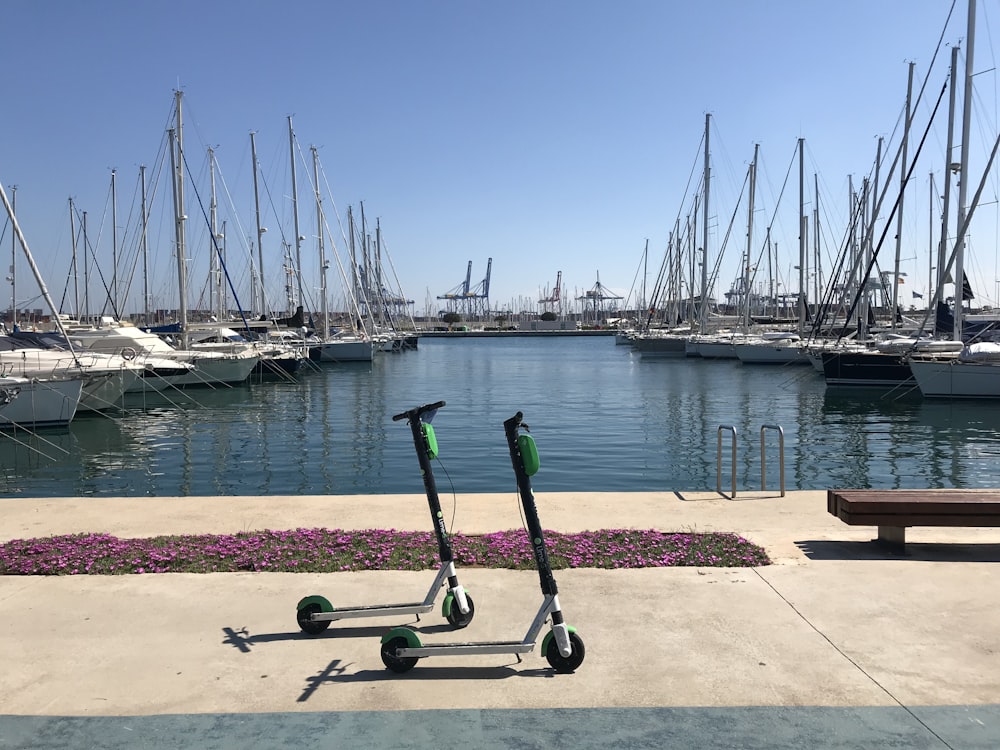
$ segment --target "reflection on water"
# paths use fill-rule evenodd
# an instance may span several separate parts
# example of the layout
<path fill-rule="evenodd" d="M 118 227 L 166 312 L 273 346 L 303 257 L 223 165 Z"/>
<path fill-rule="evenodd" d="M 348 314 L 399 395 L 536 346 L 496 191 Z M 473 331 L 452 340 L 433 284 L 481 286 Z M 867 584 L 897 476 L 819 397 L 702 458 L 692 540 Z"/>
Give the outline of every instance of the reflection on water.
<path fill-rule="evenodd" d="M 423 488 L 408 428 L 390 415 L 425 402 L 447 400 L 434 422 L 440 449 L 436 473 L 440 492 L 516 492 L 501 422 L 521 409 L 539 445 L 542 469 L 533 482 L 537 491 L 707 490 L 716 487 L 720 430 L 722 425 L 722 485 L 729 489 L 732 432 L 736 433 L 738 489 L 760 488 L 761 426 L 780 425 L 784 432 L 787 489 L 842 487 L 1000 486 L 1000 409 L 991 403 L 924 401 L 917 394 L 829 389 L 811 368 L 785 368 L 693 359 L 644 360 L 612 338 L 422 339 L 419 350 L 381 356 L 371 364 L 330 366 L 301 374 L 295 382 L 254 383 L 244 387 L 139 397 L 110 415 L 82 414 L 64 430 L 0 436 L 0 492 L 33 496 L 92 495 L 162 496 L 185 495 L 421 493 Z M 765 438 L 769 488 L 777 487 L 778 441 L 773 430 Z"/>

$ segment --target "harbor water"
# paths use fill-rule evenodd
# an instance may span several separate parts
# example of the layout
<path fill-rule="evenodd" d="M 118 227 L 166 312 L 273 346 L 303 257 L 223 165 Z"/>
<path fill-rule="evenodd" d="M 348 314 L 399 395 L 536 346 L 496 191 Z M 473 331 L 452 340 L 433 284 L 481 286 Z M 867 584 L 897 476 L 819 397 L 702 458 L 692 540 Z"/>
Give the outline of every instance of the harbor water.
<path fill-rule="evenodd" d="M 738 491 L 761 489 L 762 427 L 767 489 L 778 489 L 782 442 L 786 489 L 953 487 L 1000 487 L 1000 406 L 991 403 L 923 400 L 917 392 L 884 393 L 830 388 L 813 368 L 739 364 L 736 360 L 649 359 L 608 337 L 547 337 L 421 339 L 418 350 L 379 354 L 370 365 L 327 365 L 286 382 L 258 382 L 235 388 L 194 390 L 168 397 L 130 398 L 123 409 L 106 415 L 81 414 L 64 430 L 0 436 L 0 493 L 33 497 L 86 496 L 283 495 L 418 493 L 424 491 L 408 427 L 391 416 L 422 403 L 447 401 L 433 420 L 440 451 L 434 471 L 441 494 L 516 490 L 501 423 L 521 410 L 539 448 L 541 467 L 533 482 L 536 491 L 706 491 L 719 485 L 730 491 L 733 444 Z"/>

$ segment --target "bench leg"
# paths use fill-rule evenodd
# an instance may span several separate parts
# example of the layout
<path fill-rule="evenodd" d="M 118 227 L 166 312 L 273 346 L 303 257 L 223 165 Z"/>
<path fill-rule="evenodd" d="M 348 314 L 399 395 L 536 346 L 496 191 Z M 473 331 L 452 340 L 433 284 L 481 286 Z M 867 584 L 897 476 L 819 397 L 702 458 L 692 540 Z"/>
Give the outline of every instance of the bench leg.
<path fill-rule="evenodd" d="M 905 548 L 905 531 L 906 527 L 896 526 L 879 526 L 877 539 L 873 540 L 882 545 L 901 551 Z"/>

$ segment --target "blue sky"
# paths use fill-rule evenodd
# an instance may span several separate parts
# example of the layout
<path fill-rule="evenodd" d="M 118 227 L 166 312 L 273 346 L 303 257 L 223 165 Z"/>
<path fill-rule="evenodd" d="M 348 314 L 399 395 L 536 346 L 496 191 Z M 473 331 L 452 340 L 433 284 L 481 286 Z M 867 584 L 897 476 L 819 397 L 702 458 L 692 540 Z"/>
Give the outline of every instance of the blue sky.
<path fill-rule="evenodd" d="M 0 182 L 15 189 L 19 222 L 55 298 L 67 288 L 72 248 L 68 199 L 88 215 L 88 236 L 103 275 L 111 274 L 110 170 L 116 170 L 120 259 L 135 257 L 139 165 L 156 170 L 178 85 L 184 93 L 185 149 L 198 192 L 207 200 L 206 149 L 214 147 L 220 174 L 220 220 L 226 220 L 227 256 L 234 280 L 245 279 L 246 236 L 255 233 L 249 134 L 254 130 L 267 197 L 263 199 L 269 307 L 283 310 L 281 235 L 292 240 L 287 116 L 292 116 L 298 146 L 307 163 L 316 145 L 323 173 L 324 206 L 337 248 L 346 258 L 336 216 L 363 205 L 370 225 L 377 217 L 396 278 L 418 314 L 463 282 L 471 260 L 473 286 L 483 280 L 492 257 L 490 298 L 493 309 L 532 308 L 559 273 L 570 298 L 600 283 L 627 298 L 640 285 L 645 242 L 651 285 L 676 219 L 685 220 L 701 169 L 701 142 L 706 113 L 711 114 L 712 184 L 710 258 L 717 255 L 731 220 L 733 235 L 724 249 L 716 295 L 728 290 L 740 264 L 747 216 L 737 201 L 755 143 L 761 146 L 754 245 L 769 223 L 779 248 L 779 271 L 790 276 L 798 248 L 796 140 L 804 137 L 810 214 L 813 176 L 819 179 L 826 255 L 836 254 L 846 221 L 849 176 L 856 186 L 872 169 L 879 135 L 898 143 L 909 61 L 921 85 L 952 6 L 948 0 L 782 0 L 679 2 L 667 0 L 504 2 L 457 1 L 275 2 L 240 0 L 158 3 L 99 0 L 80 2 L 8 0 L 4 5 L 4 113 L 0 120 Z M 942 114 L 913 177 L 904 212 L 907 289 L 927 291 L 929 172 L 940 182 L 945 140 Z M 156 306 L 176 307 L 168 186 L 163 183 L 152 202 L 151 274 Z M 995 260 L 996 188 L 990 182 L 970 247 L 988 250 L 971 268 L 983 301 L 995 300 L 1000 282 Z M 316 289 L 315 211 L 304 161 L 297 164 L 304 284 Z M 975 69 L 991 71 L 997 2 L 980 0 Z M 202 291 L 207 240 L 192 220 L 188 225 L 192 305 Z M 921 128 L 944 81 L 949 52 L 943 49 L 915 118 Z M 18 306 L 41 307 L 25 265 L 18 259 Z M 992 144 L 996 106 L 983 103 L 973 133 Z M 966 8 L 958 4 L 943 40 L 950 45 L 964 41 Z M 141 278 L 134 274 L 125 311 L 137 310 Z M 994 102 L 994 71 L 976 78 Z M 188 190 L 188 215 L 198 220 L 193 189 Z M 340 281 L 329 277 L 335 305 Z"/>

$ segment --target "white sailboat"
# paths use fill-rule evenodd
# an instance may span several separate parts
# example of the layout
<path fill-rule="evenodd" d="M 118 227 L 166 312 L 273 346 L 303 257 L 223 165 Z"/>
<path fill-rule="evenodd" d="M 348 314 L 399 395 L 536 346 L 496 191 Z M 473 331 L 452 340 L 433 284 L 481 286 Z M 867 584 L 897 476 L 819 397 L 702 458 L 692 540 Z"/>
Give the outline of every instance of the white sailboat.
<path fill-rule="evenodd" d="M 249 350 L 231 352 L 191 349 L 176 349 L 159 336 L 130 325 L 122 325 L 112 319 L 106 319 L 103 325 L 69 330 L 69 340 L 80 349 L 119 355 L 134 359 L 150 371 L 150 376 L 140 378 L 128 391 L 158 391 L 173 387 L 234 385 L 246 382 L 260 358 L 259 354 Z"/>
<path fill-rule="evenodd" d="M 0 378 L 0 429 L 29 428 L 67 425 L 74 417 L 78 408 L 84 379 L 77 374 L 68 374 L 64 377 L 28 378 L 10 376 L 6 374 Z M 0 198 L 9 217 L 14 234 L 19 241 L 42 294 L 53 311 L 54 306 L 22 232 L 12 206 L 0 180 Z"/>
<path fill-rule="evenodd" d="M 312 148 L 314 192 L 316 205 L 321 292 L 321 304 L 319 332 L 307 335 L 305 340 L 310 360 L 317 362 L 371 362 L 376 350 L 373 338 L 362 331 L 330 333 L 330 318 L 328 307 L 327 271 L 329 266 L 326 260 L 324 239 L 327 229 L 321 201 L 319 182 L 318 153 Z M 303 312 L 303 291 L 301 275 L 301 236 L 299 232 L 295 159 L 296 143 L 291 117 L 288 116 L 288 127 L 291 156 L 291 169 L 293 217 L 296 240 L 296 274 L 299 305 L 295 315 L 301 318 Z M 355 316 L 360 320 L 360 313 L 357 309 L 353 294 L 349 294 L 347 301 L 355 307 Z"/>
<path fill-rule="evenodd" d="M 806 288 L 805 281 L 806 255 L 805 234 L 800 230 L 798 311 L 799 317 L 797 331 L 772 331 L 748 338 L 734 345 L 736 356 L 743 364 L 811 365 L 807 347 L 802 338 L 806 314 Z M 803 208 L 804 174 L 804 139 L 798 139 L 800 196 L 799 205 L 799 226 L 804 226 Z"/>
<path fill-rule="evenodd" d="M 759 146 L 755 145 L 753 159 L 748 168 L 748 193 L 746 263 L 744 263 L 743 292 L 746 299 L 741 314 L 741 325 L 739 329 L 721 330 L 714 333 L 704 333 L 692 335 L 686 343 L 686 355 L 711 359 L 738 359 L 736 346 L 753 340 L 748 333 L 750 326 L 750 261 L 753 239 L 753 223 L 757 166 Z"/>
<path fill-rule="evenodd" d="M 910 368 L 923 396 L 931 398 L 1000 398 L 1000 362 L 992 348 L 973 343 L 963 348 L 956 358 L 942 359 L 911 358 Z M 966 215 L 965 200 L 969 179 L 969 145 L 973 89 L 975 26 L 976 7 L 975 0 L 969 0 L 965 79 L 965 91 L 963 103 L 963 130 L 961 151 L 958 218 L 959 230 L 949 262 L 939 273 L 940 282 L 954 267 L 955 295 L 953 337 L 957 341 L 962 340 L 963 329 L 964 270 L 964 238 L 1000 146 L 1000 135 L 995 142 L 979 186 Z M 943 283 L 939 283 L 934 303 L 941 301 Z"/>
<path fill-rule="evenodd" d="M 154 333 L 105 317 L 96 326 L 74 326 L 69 329 L 67 337 L 73 345 L 88 350 L 120 355 L 143 362 L 150 377 L 141 377 L 130 390 L 161 390 L 172 387 L 231 385 L 245 382 L 260 360 L 260 353 L 248 348 L 232 351 L 219 351 L 192 349 L 187 348 L 188 326 L 185 224 L 187 219 L 184 209 L 184 162 L 182 108 L 182 91 L 175 93 L 175 127 L 169 131 L 171 162 L 174 186 L 174 214 L 179 296 L 178 321 L 178 348 Z"/>

